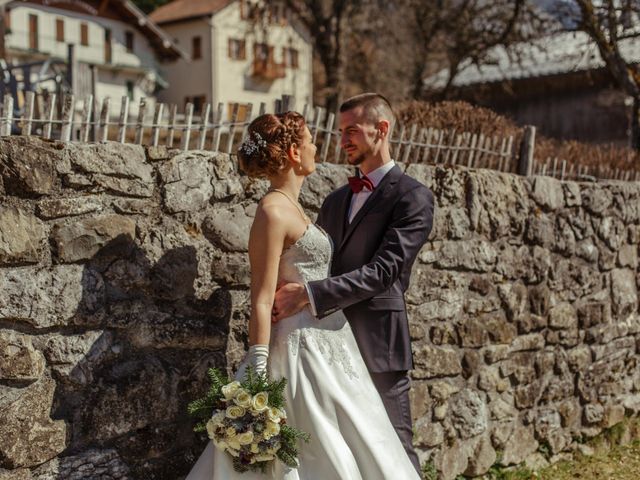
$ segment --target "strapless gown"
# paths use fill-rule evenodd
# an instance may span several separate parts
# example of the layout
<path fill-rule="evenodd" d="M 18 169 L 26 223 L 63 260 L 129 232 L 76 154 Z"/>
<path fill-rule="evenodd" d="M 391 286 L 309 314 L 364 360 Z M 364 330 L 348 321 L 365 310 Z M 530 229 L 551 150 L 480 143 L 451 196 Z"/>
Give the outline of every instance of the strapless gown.
<path fill-rule="evenodd" d="M 284 377 L 288 380 L 285 392 L 287 408 L 288 423 L 311 434 L 310 443 L 300 443 L 299 468 L 291 469 L 278 460 L 273 463 L 273 468 L 265 474 L 253 472 L 239 473 L 235 472 L 229 455 L 216 449 L 211 441 L 185 480 L 408 480 L 419 479 L 389 419 L 382 402 L 364 363 L 347 319 L 340 310 L 320 320 L 306 309 L 272 326 L 268 372 L 272 379 Z M 299 240 L 282 253 L 279 268 L 279 279 L 300 283 L 326 278 L 329 273 L 332 250 L 331 240 L 318 226 L 311 224 Z"/>

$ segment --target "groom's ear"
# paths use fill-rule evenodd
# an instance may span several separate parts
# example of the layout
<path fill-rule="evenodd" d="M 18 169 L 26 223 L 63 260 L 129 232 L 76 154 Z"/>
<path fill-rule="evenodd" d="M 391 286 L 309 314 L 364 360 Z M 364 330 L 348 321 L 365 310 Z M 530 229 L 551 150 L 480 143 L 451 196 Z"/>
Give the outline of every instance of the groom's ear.
<path fill-rule="evenodd" d="M 379 121 L 377 125 L 377 129 L 381 138 L 386 138 L 389 133 L 390 126 L 390 122 L 384 119 Z"/>

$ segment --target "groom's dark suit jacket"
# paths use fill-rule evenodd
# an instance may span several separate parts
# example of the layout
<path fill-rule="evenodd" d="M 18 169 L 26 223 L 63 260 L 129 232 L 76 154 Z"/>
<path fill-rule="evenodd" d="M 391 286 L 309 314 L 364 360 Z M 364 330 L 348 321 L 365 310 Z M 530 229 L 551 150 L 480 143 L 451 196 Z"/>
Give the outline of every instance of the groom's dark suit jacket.
<path fill-rule="evenodd" d="M 322 205 L 317 222 L 333 239 L 334 249 L 330 278 L 309 283 L 318 317 L 324 317 L 342 308 L 350 323 L 366 365 L 371 372 L 403 371 L 413 369 L 413 363 L 404 294 L 408 287 L 412 265 L 432 228 L 434 205 L 432 192 L 416 180 L 404 174 L 398 166 L 394 166 L 385 176 L 350 223 L 347 218 L 352 196 L 351 188 L 347 185 L 331 193 Z"/>

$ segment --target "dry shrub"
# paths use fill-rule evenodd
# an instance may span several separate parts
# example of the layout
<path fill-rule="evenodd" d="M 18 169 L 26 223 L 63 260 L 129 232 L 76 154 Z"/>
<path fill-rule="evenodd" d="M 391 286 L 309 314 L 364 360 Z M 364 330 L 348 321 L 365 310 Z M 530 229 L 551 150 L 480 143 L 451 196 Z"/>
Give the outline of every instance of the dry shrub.
<path fill-rule="evenodd" d="M 549 158 L 557 158 L 561 160 L 567 160 L 568 163 L 594 168 L 608 168 L 626 170 L 640 170 L 640 153 L 629 148 L 608 144 L 598 145 L 581 143 L 577 141 L 561 141 L 544 137 L 540 137 L 536 140 L 535 155 L 538 160 L 543 161 Z"/>
<path fill-rule="evenodd" d="M 500 115 L 490 109 L 479 107 L 460 101 L 448 101 L 436 103 L 414 101 L 399 105 L 396 112 L 399 121 L 406 125 L 418 124 L 422 128 L 454 129 L 458 132 L 480 133 L 486 136 L 497 136 L 504 137 L 513 135 L 515 143 L 514 154 L 518 156 L 518 147 L 522 133 L 522 128 L 508 118 Z M 576 141 L 563 141 L 551 139 L 538 135 L 536 139 L 535 152 L 536 162 L 540 163 L 555 158 L 566 160 L 568 165 L 605 169 L 607 168 L 640 171 L 640 153 L 629 148 L 612 145 L 600 145 L 583 143 Z"/>
<path fill-rule="evenodd" d="M 435 103 L 412 101 L 401 105 L 396 112 L 400 123 L 407 125 L 412 125 L 416 123 L 422 128 L 455 129 L 459 132 L 463 131 L 481 134 L 488 136 L 518 136 L 522 130 L 512 121 L 487 108 L 477 107 L 463 101 L 446 101 Z"/>

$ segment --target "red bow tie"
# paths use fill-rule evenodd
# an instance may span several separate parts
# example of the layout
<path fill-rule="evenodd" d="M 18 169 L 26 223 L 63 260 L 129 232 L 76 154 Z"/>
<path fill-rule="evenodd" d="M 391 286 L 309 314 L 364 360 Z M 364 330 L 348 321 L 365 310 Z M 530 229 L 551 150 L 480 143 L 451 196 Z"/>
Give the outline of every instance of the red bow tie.
<path fill-rule="evenodd" d="M 353 193 L 358 193 L 362 191 L 366 187 L 370 191 L 374 191 L 374 186 L 370 179 L 365 176 L 361 177 L 357 176 L 353 176 L 348 178 L 349 185 Z"/>

